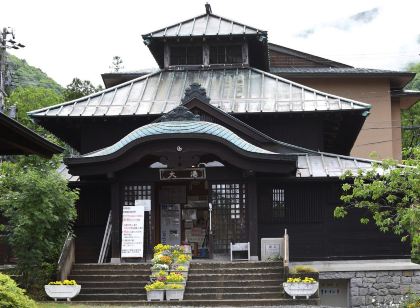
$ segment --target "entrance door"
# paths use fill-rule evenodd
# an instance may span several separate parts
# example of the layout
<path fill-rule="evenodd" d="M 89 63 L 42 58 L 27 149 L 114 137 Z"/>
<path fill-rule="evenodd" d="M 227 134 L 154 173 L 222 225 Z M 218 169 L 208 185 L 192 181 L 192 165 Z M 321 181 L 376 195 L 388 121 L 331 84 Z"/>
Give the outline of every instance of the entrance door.
<path fill-rule="evenodd" d="M 211 202 L 213 207 L 212 214 L 212 227 L 214 238 L 213 248 L 215 253 L 226 253 L 229 251 L 231 242 L 248 242 L 248 238 L 246 214 L 246 184 L 231 183 L 227 184 L 211 184 Z"/>
<path fill-rule="evenodd" d="M 158 235 L 161 243 L 173 245 L 186 244 L 191 245 L 193 257 L 200 257 L 205 258 L 210 255 L 209 246 L 209 224 L 210 220 L 209 211 L 208 186 L 206 181 L 200 181 L 195 180 L 179 183 L 161 183 L 158 196 L 159 204 L 159 212 L 157 224 L 159 227 Z"/>

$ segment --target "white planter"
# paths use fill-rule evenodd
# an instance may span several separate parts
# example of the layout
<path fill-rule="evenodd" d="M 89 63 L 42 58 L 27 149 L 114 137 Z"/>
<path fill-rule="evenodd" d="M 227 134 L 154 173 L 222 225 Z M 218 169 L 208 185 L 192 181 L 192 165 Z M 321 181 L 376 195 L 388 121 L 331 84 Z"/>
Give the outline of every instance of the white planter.
<path fill-rule="evenodd" d="M 314 283 L 289 283 L 285 282 L 284 284 L 283 282 L 283 287 L 286 293 L 294 298 L 295 300 L 296 296 L 302 296 L 306 297 L 307 300 L 310 296 L 316 293 L 317 289 L 318 291 L 319 284 L 318 282 Z"/>
<path fill-rule="evenodd" d="M 67 299 L 67 301 L 69 301 L 80 293 L 81 287 L 81 285 L 45 285 L 44 288 L 47 295 L 51 298 L 53 298 L 56 302 L 57 300 L 58 299 Z"/>
<path fill-rule="evenodd" d="M 157 290 L 147 291 L 147 301 L 154 301 L 152 300 L 163 301 L 164 299 L 164 294 L 165 290 L 161 289 L 163 290 Z"/>
<path fill-rule="evenodd" d="M 185 289 L 167 289 L 166 292 L 166 299 L 167 301 L 174 300 L 183 300 L 184 294 Z"/>

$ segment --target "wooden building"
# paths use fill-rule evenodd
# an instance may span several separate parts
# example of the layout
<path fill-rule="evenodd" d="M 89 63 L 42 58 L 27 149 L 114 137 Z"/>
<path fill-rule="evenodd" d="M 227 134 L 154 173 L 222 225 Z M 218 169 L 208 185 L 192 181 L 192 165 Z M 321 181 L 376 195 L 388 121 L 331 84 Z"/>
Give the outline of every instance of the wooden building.
<path fill-rule="evenodd" d="M 79 151 L 80 155 L 66 158 L 65 162 L 72 179 L 70 185 L 80 188 L 80 200 L 77 206 L 78 218 L 76 226 L 76 262 L 97 262 L 107 219 L 110 212 L 112 225 L 110 259 L 119 263 L 121 256 L 121 229 L 122 207 L 132 205 L 139 199 L 151 200 L 151 211 L 146 223 L 148 246 L 161 242 L 174 244 L 188 242 L 203 250 L 210 250 L 210 255 L 228 253 L 230 242 L 250 242 L 253 259 L 260 255 L 260 239 L 268 237 L 281 237 L 286 227 L 290 236 L 290 254 L 292 260 L 310 260 L 396 258 L 408 256 L 410 248 L 393 235 L 380 233 L 374 225 L 360 225 L 357 212 L 340 221 L 333 219 L 333 209 L 339 204 L 340 188 L 339 176 L 346 170 L 370 169 L 372 161 L 348 157 L 373 106 L 367 103 L 325 92 L 315 87 L 306 86 L 302 75 L 288 79 L 280 77 L 286 73 L 275 70 L 286 63 L 314 63 L 351 70 L 348 66 L 321 58 L 296 52 L 268 43 L 267 32 L 217 16 L 208 6 L 205 14 L 147 34 L 143 38 L 159 66 L 159 70 L 152 72 L 104 74 L 105 90 L 70 102 L 34 111 L 29 114 L 34 120 Z M 413 77 L 411 73 L 390 74 L 401 87 Z M 299 83 L 289 79 L 303 79 Z"/>

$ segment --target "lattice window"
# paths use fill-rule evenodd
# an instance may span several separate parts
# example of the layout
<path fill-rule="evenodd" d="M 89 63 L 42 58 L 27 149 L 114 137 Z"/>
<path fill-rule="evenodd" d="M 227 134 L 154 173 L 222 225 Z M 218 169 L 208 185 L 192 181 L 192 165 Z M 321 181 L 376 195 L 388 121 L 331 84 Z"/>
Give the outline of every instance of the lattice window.
<path fill-rule="evenodd" d="M 127 206 L 134 206 L 135 204 L 135 200 L 138 200 L 151 199 L 151 192 L 152 190 L 150 185 L 128 185 L 124 186 L 124 205 Z"/>
<path fill-rule="evenodd" d="M 285 215 L 285 190 L 280 188 L 273 188 L 272 191 L 272 217 L 274 221 L 278 221 L 284 219 Z"/>
<path fill-rule="evenodd" d="M 246 188 L 245 184 L 236 184 L 212 184 L 212 190 L 213 220 L 212 218 L 214 232 L 215 230 L 214 247 L 214 252 L 225 252 L 229 250 L 230 244 L 232 242 L 242 242 L 247 241 L 246 205 Z"/>
<path fill-rule="evenodd" d="M 201 46 L 175 46 L 170 48 L 170 65 L 198 65 L 203 64 L 203 52 Z"/>
<path fill-rule="evenodd" d="M 210 64 L 228 64 L 241 63 L 243 62 L 242 55 L 242 46 L 240 45 L 229 45 L 227 46 L 222 45 L 218 46 L 211 46 L 210 49 Z"/>

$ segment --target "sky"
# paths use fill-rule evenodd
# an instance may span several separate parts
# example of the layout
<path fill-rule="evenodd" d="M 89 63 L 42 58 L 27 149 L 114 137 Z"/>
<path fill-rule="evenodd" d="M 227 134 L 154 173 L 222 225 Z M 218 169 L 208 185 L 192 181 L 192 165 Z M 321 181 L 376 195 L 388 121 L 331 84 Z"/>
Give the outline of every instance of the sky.
<path fill-rule="evenodd" d="M 74 77 L 92 81 L 95 85 L 102 84 L 101 73 L 111 72 L 112 56 L 120 56 L 123 61 L 124 70 L 129 71 L 158 67 L 156 62 L 142 41 L 141 35 L 205 13 L 205 1 L 191 0 L 121 0 L 117 1 L 99 0 L 5 0 L 0 3 L 1 16 L 0 27 L 11 27 L 15 29 L 16 40 L 27 46 L 23 49 L 11 51 L 14 55 L 25 59 L 28 63 L 41 69 L 63 86 L 69 84 Z M 267 31 L 270 42 L 358 67 L 398 70 L 402 70 L 411 62 L 420 62 L 420 0 L 288 0 L 261 0 L 257 1 L 241 0 L 209 0 L 213 13 Z"/>

